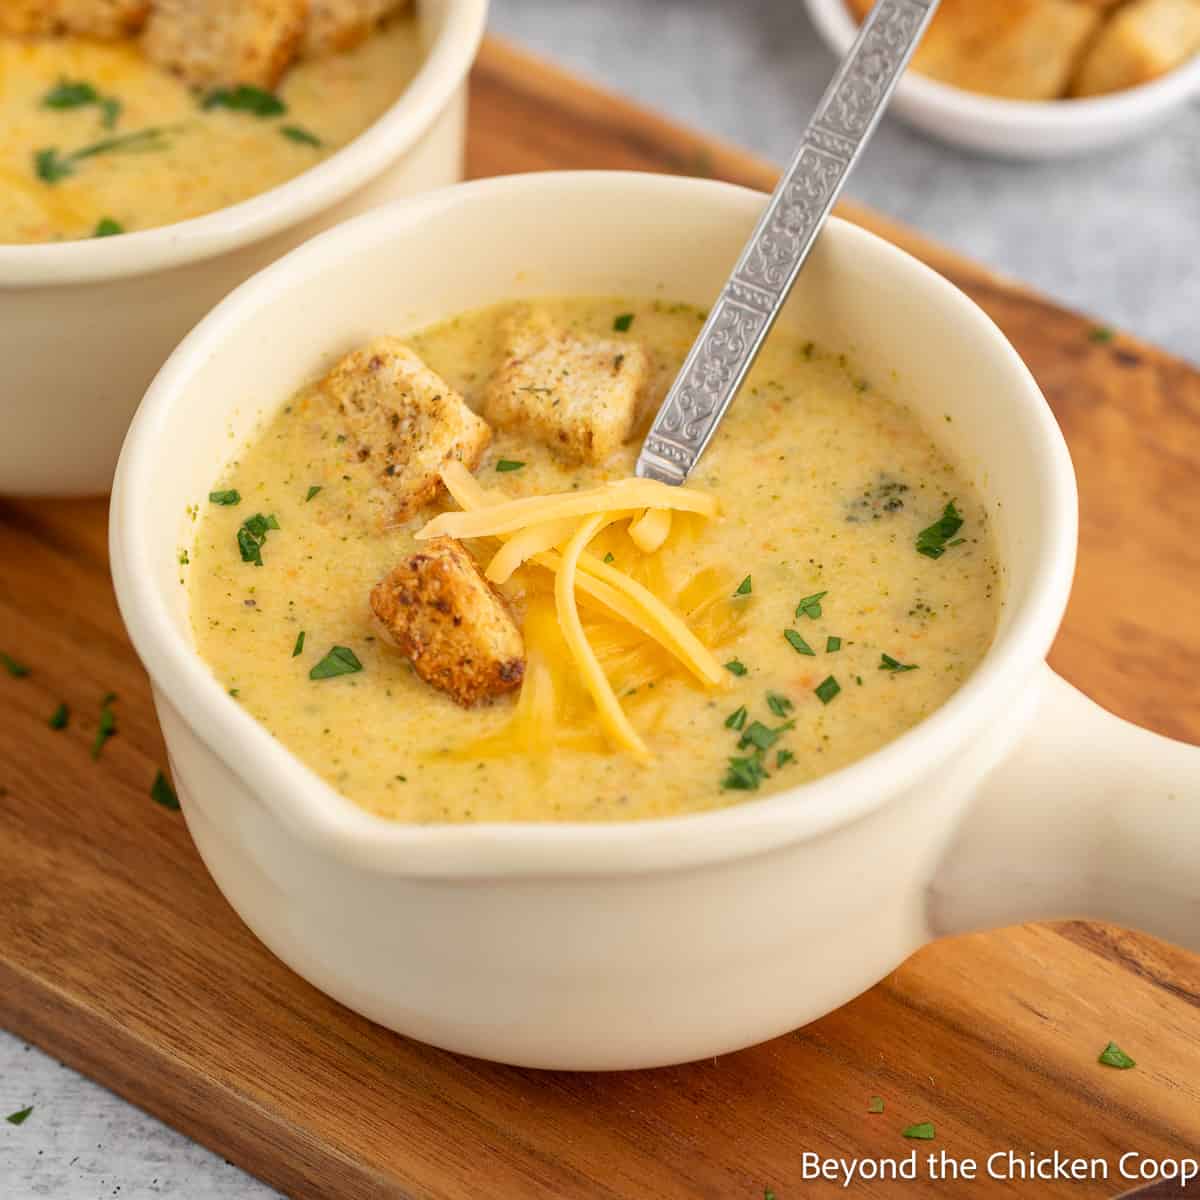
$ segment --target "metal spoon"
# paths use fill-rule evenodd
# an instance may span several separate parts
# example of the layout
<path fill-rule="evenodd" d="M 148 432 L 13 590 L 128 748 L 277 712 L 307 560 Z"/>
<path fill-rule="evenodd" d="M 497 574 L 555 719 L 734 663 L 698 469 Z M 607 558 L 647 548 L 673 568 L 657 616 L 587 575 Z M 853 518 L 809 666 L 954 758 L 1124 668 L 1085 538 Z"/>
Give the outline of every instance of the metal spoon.
<path fill-rule="evenodd" d="M 683 484 L 704 451 L 753 364 L 845 182 L 864 149 L 940 0 L 878 0 L 820 103 L 791 162 L 664 401 L 645 440 L 636 467 L 636 474 L 672 485 Z"/>

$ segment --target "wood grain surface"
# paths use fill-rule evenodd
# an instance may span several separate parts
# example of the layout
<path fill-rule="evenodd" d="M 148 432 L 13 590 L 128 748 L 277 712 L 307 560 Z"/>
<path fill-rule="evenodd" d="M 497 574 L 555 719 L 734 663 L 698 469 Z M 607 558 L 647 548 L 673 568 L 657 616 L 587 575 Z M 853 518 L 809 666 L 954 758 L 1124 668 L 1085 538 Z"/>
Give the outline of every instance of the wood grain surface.
<path fill-rule="evenodd" d="M 1117 1157 L 1131 1151 L 1158 1158 L 1200 1152 L 1200 959 L 1134 933 L 1082 923 L 1018 928 L 946 942 L 924 950 L 863 997 L 812 1026 L 749 1051 L 688 1067 L 614 1075 L 550 1074 L 492 1066 L 421 1046 L 367 1023 L 302 982 L 258 944 L 215 891 L 177 815 L 150 800 L 151 783 L 165 759 L 144 676 L 122 631 L 107 573 L 104 503 L 0 503 L 0 647 L 32 667 L 27 678 L 0 675 L 0 1022 L 295 1197 L 741 1197 L 834 1195 L 841 1187 L 802 1181 L 802 1153 L 875 1158 L 936 1151 L 981 1160 L 996 1152 L 1104 1156 L 1110 1178 L 1087 1181 L 939 1183 L 860 1183 L 855 1195 L 1113 1196 L 1133 1185 L 1117 1176 Z M 1008 333 L 1044 387 L 1073 449 L 1082 491 L 1082 547 L 1076 591 L 1052 660 L 1061 672 L 1115 712 L 1173 736 L 1200 743 L 1200 548 L 1200 373 L 1125 336 L 1095 341 L 1092 325 L 872 215 L 846 206 L 844 212 L 922 257 L 973 295 Z M 476 175 L 565 167 L 616 167 L 706 174 L 768 188 L 772 167 L 677 128 L 493 41 L 474 74 L 470 169 Z M 90 755 L 103 695 L 115 691 L 118 731 L 97 762 Z M 1113 1038 L 1139 1061 L 1134 1071 L 1104 1069 L 1095 1056 Z M 927 1119 L 938 1129 L 934 1143 L 906 1143 L 900 1130 Z M 73 710 L 69 729 L 55 732 L 47 721 L 61 700 Z M 883 1114 L 867 1113 L 872 1094 L 886 1099 Z"/>

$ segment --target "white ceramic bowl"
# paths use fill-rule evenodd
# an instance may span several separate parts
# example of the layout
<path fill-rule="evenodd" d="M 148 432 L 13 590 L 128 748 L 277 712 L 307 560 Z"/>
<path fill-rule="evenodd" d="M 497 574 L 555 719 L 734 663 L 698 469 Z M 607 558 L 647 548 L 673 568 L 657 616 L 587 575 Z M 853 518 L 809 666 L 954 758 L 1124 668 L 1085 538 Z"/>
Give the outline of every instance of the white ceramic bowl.
<path fill-rule="evenodd" d="M 1070 156 L 1100 149 L 1142 135 L 1200 93 L 1200 55 L 1178 69 L 1148 84 L 1104 97 L 1039 102 L 1010 100 L 974 93 L 936 81 L 911 69 L 901 81 L 892 102 L 893 110 L 919 128 L 959 147 L 995 156 L 1032 160 Z M 811 19 L 828 45 L 840 57 L 850 48 L 859 28 L 844 0 L 806 0 Z"/>
<path fill-rule="evenodd" d="M 484 31 L 488 0 L 422 0 L 420 12 L 427 57 L 416 78 L 384 116 L 344 149 L 287 183 L 236 205 L 189 221 L 114 238 L 39 245 L 0 245 L 0 408 L 5 430 L 0 442 L 0 494 L 76 496 L 107 492 L 128 422 L 153 376 L 186 332 L 219 300 L 256 271 L 319 231 L 394 197 L 445 186 L 463 177 L 467 77 Z"/>
<path fill-rule="evenodd" d="M 813 1020 L 874 983 L 932 936 L 1051 915 L 1122 919 L 1200 948 L 1200 753 L 1116 721 L 1052 675 L 1043 662 L 1068 598 L 1076 536 L 1076 490 L 1066 447 L 1034 380 L 995 326 L 968 298 L 920 263 L 862 229 L 834 220 L 805 268 L 782 322 L 832 349 L 844 349 L 869 376 L 888 379 L 974 479 L 992 513 L 1007 574 L 1007 603 L 994 646 L 967 685 L 924 723 L 861 762 L 796 790 L 708 814 L 639 823 L 413 826 L 377 819 L 337 794 L 231 700 L 194 651 L 177 557 L 194 529 L 187 517 L 260 419 L 352 345 L 506 298 L 569 293 L 651 295 L 709 304 L 763 207 L 762 195 L 720 183 L 640 174 L 576 173 L 522 176 L 470 184 L 389 206 L 315 239 L 237 290 L 192 333 L 159 374 L 134 421 L 118 469 L 111 514 L 112 564 L 122 615 L 150 675 L 187 823 L 206 864 L 231 904 L 268 947 L 319 988 L 390 1028 L 450 1049 L 532 1067 L 630 1069 L 728 1052 Z"/>

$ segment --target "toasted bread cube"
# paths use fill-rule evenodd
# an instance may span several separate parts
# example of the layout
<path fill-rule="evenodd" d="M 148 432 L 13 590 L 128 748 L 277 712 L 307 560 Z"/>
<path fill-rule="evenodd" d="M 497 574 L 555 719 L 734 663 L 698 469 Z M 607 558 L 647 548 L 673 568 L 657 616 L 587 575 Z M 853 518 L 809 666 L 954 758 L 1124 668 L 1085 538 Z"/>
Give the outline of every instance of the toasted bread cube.
<path fill-rule="evenodd" d="M 1073 82 L 1072 94 L 1081 97 L 1111 93 L 1144 84 L 1176 68 L 1200 50 L 1200 2 L 1196 0 L 1136 0 L 1115 14 L 1088 49 Z"/>
<path fill-rule="evenodd" d="M 316 57 L 346 51 L 361 43 L 384 21 L 411 6 L 411 0 L 310 0 L 307 30 L 302 51 L 303 57 Z"/>
<path fill-rule="evenodd" d="M 913 68 L 930 77 L 964 90 L 1016 99 L 1045 100 L 1065 96 L 1078 58 L 1102 20 L 1101 10 L 1109 0 L 943 0 L 913 59 Z M 871 0 L 849 0 L 850 7 L 861 20 L 871 8 Z"/>
<path fill-rule="evenodd" d="M 0 0 L 0 34 L 23 36 L 41 36 L 55 33 L 58 28 L 58 0 Z"/>
<path fill-rule="evenodd" d="M 119 39 L 133 35 L 143 26 L 149 14 L 151 6 L 150 0 L 54 0 L 60 28 L 69 33 L 107 39 Z"/>
<path fill-rule="evenodd" d="M 570 461 L 602 462 L 630 436 L 638 416 L 639 399 L 650 372 L 650 359 L 643 346 L 629 338 L 621 341 L 572 334 L 555 327 L 542 313 L 520 310 L 507 325 L 503 342 L 503 363 L 488 382 L 483 409 L 489 420 L 502 427 L 523 427 Z"/>
<path fill-rule="evenodd" d="M 491 438 L 491 428 L 465 404 L 464 400 L 402 340 L 386 337 L 371 342 L 342 359 L 320 385 L 320 391 L 335 408 L 335 421 L 352 461 L 368 465 L 378 481 L 371 497 L 384 523 L 402 521 L 433 499 L 442 488 L 439 471 L 452 458 L 474 469 Z"/>
<path fill-rule="evenodd" d="M 308 0 L 156 0 L 142 37 L 146 58 L 193 86 L 203 88 L 244 85 L 272 90 L 295 57 L 305 34 Z"/>
<path fill-rule="evenodd" d="M 450 537 L 431 539 L 421 550 L 401 563 L 372 589 L 370 606 L 386 637 L 412 664 L 418 676 L 465 707 L 518 688 L 525 674 L 525 653 L 522 635 L 503 599 L 491 588 L 462 544 Z"/>

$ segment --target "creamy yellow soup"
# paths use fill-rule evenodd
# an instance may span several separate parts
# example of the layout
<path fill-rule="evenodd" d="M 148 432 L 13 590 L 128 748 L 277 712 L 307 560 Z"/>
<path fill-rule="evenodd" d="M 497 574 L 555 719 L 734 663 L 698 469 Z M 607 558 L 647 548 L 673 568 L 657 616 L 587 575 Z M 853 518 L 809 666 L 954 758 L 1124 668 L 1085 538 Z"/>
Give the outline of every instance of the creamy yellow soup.
<path fill-rule="evenodd" d="M 386 111 L 416 74 L 423 56 L 416 17 L 400 18 L 352 51 L 299 64 L 282 80 L 275 105 L 269 96 L 247 94 L 213 104 L 212 93 L 199 94 L 143 58 L 135 42 L 104 43 L 72 38 L 31 41 L 0 37 L 0 243 L 36 243 L 147 229 L 199 216 L 257 195 L 309 169 L 356 137 Z"/>
<path fill-rule="evenodd" d="M 690 482 L 720 499 L 719 520 L 677 515 L 663 549 L 643 555 L 622 523 L 605 530 L 591 547 L 673 605 L 724 666 L 724 687 L 710 691 L 629 627 L 581 605 L 585 632 L 652 759 L 644 766 L 608 745 L 557 625 L 550 572 L 526 564 L 503 589 L 524 631 L 529 666 L 522 692 L 466 712 L 423 682 L 372 625 L 367 597 L 373 584 L 418 546 L 413 533 L 443 506 L 433 506 L 399 527 L 382 530 L 365 498 L 376 484 L 370 465 L 351 462 L 307 390 L 283 405 L 230 466 L 198 512 L 194 544 L 180 549 L 196 647 L 230 694 L 327 782 L 373 813 L 404 821 L 607 820 L 657 817 L 713 809 L 813 780 L 879 748 L 943 704 L 976 667 L 992 640 L 1001 601 L 1001 573 L 985 511 L 971 487 L 911 412 L 888 400 L 885 380 L 859 378 L 844 359 L 777 332 Z M 655 373 L 644 402 L 643 430 L 700 327 L 702 314 L 684 304 L 574 299 L 546 305 L 553 318 L 576 331 L 637 340 L 651 351 Z M 632 474 L 639 434 L 601 467 L 567 466 L 521 431 L 498 431 L 475 476 L 489 490 L 509 498 L 576 489 Z M 416 351 L 475 407 L 497 358 L 503 308 L 472 313 L 410 337 Z M 255 515 L 270 519 L 259 568 L 239 555 L 238 530 Z M 351 648 L 363 670 L 313 681 L 309 671 L 336 645 Z M 530 696 L 533 679 L 550 680 L 549 699 Z M 470 543 L 482 563 L 499 543 Z M 939 526 L 950 504 L 962 526 Z M 631 313 L 627 332 L 614 332 L 614 320 Z"/>

